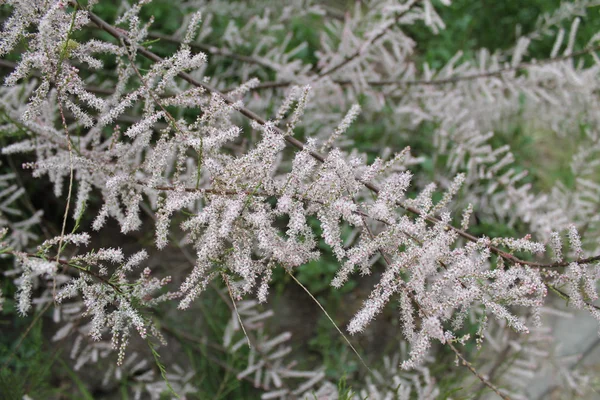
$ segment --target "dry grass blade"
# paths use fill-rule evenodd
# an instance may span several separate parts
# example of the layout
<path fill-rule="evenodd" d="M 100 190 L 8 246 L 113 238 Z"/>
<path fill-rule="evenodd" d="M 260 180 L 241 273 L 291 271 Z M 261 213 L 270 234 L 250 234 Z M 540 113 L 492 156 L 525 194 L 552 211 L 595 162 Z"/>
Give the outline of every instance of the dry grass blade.
<path fill-rule="evenodd" d="M 352 344 L 346 336 L 337 325 L 335 322 L 320 303 L 304 285 L 288 270 L 287 272 L 291 277 L 311 298 L 318 306 L 331 323 L 342 337 L 347 344 L 358 358 L 364 367 L 366 368 L 368 372 L 372 374 L 373 372 L 366 363 Z"/>
<path fill-rule="evenodd" d="M 228 278 L 223 272 L 222 276 L 227 286 L 229 295 L 231 299 L 233 307 L 237 317 L 238 321 L 245 336 L 249 347 L 252 348 L 252 346 L 251 341 L 245 328 L 237 307 L 235 300 L 232 293 Z"/>

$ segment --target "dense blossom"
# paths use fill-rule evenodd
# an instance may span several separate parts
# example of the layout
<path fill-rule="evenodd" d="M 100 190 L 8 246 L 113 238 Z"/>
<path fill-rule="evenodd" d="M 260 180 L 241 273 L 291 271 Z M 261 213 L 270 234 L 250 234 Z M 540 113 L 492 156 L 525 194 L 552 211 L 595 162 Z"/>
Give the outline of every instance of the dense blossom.
<path fill-rule="evenodd" d="M 118 352 L 116 369 L 107 372 L 107 377 L 128 367 L 133 373 L 146 369 L 145 362 L 125 353 L 132 335 L 164 341 L 158 325 L 147 314 L 159 303 L 177 301 L 178 310 L 190 309 L 212 282 L 224 281 L 234 309 L 222 344 L 232 354 L 253 337 L 246 367 L 236 375 L 264 390 L 263 398 L 328 398 L 338 394 L 322 368 L 304 372 L 282 361 L 290 353 L 288 332 L 269 336 L 261 322 L 273 314 L 255 309 L 268 300 L 269 284 L 277 268 L 293 275 L 295 268 L 321 258 L 320 239 L 329 247 L 339 265 L 331 286 L 342 288 L 357 271 L 362 276 L 377 273 L 375 286 L 346 326 L 349 334 L 363 333 L 388 305 L 398 302 L 401 333 L 409 348 L 385 362 L 385 371 L 372 373 L 357 396 L 435 399 L 440 393 L 427 367 L 431 346 L 453 346 L 473 340 L 505 355 L 521 344 L 519 337 L 547 339 L 541 324 L 552 292 L 569 298 L 568 305 L 600 319 L 595 303 L 600 269 L 596 253 L 600 248 L 581 233 L 596 224 L 600 186 L 593 178 L 600 146 L 599 134 L 591 127 L 582 132 L 587 144 L 576 150 L 571 163 L 574 187 L 557 184 L 546 194 L 537 194 L 525 180 L 527 172 L 516 169 L 510 146 L 496 146 L 493 131 L 510 115 L 518 114 L 539 128 L 564 133 L 582 124 L 598 126 L 598 60 L 589 68 L 575 61 L 573 43 L 580 21 L 575 17 L 568 33 L 559 29 L 549 62 L 524 61 L 529 44 L 560 21 L 582 14 L 588 2 L 580 1 L 541 21 L 536 34 L 521 37 L 509 53 L 481 51 L 475 64 L 456 56 L 439 70 L 413 64 L 415 44 L 403 27 L 421 22 L 434 32 L 445 28 L 432 1 L 374 1 L 328 23 L 316 66 L 303 65 L 285 43 L 274 49 L 265 44 L 273 22 L 283 23 L 289 15 L 325 15 L 327 10 L 309 1 L 276 7 L 275 15 L 253 15 L 245 27 L 228 26 L 221 39 L 224 47 L 197 52 L 195 38 L 211 34 L 205 19 L 226 11 L 246 18 L 254 10 L 243 3 L 235 10 L 209 2 L 189 17 L 189 24 L 178 32 L 180 49 L 161 59 L 147 45 L 153 21 L 143 21 L 139 13 L 148 0 L 125 7 L 113 28 L 93 13 L 93 1 L 85 5 L 63 1 L 8 1 L 12 15 L 4 22 L 0 53 L 3 57 L 25 40 L 27 48 L 0 90 L 1 130 L 21 133 L 1 151 L 5 155 L 24 153 L 32 157 L 23 167 L 53 183 L 54 194 L 73 203 L 64 217 L 77 226 L 94 196 L 102 198 L 89 233 L 65 232 L 42 240 L 30 229 L 41 221 L 41 212 L 26 214 L 12 206 L 24 192 L 11 173 L 0 175 L 0 251 L 15 257 L 14 269 L 3 272 L 17 284 L 17 310 L 25 316 L 42 291 L 40 303 L 54 302 L 63 315 L 55 340 L 76 335 L 73 352 L 77 369 L 107 353 L 101 339 L 110 334 L 110 347 Z M 396 111 L 384 123 L 387 132 L 410 131 L 426 121 L 436 126 L 432 146 L 447 169 L 433 182 L 411 171 L 411 166 L 425 161 L 409 149 L 385 150 L 370 164 L 345 134 L 362 118 L 372 120 L 384 106 Z M 169 276 L 158 276 L 147 266 L 149 252 L 142 248 L 130 255 L 119 248 L 94 248 L 92 237 L 102 235 L 114 219 L 123 235 L 134 233 L 147 223 L 144 210 L 153 217 L 156 248 L 190 246 L 195 267 L 174 287 Z M 524 223 L 531 234 L 524 237 L 476 237 L 467 232 L 476 213 L 513 225 Z M 235 63 L 212 78 L 204 73 L 214 57 L 228 57 L 250 37 L 262 37 L 248 63 Z M 146 383 L 145 390 L 157 399 L 163 389 L 193 392 L 189 375 L 182 369 L 174 383 Z M 79 44 L 73 37 L 93 23 L 111 34 L 112 41 L 93 39 Z M 117 70 L 111 81 L 98 82 L 92 71 L 104 68 L 101 54 L 112 56 Z M 466 323 L 474 318 L 480 323 L 474 340 L 464 334 Z M 258 79 L 270 76 L 287 89 L 262 87 Z M 230 75 L 240 79 L 237 89 L 225 91 Z M 509 333 L 499 338 L 491 334 L 491 325 Z M 75 314 L 89 318 L 84 327 L 75 322 Z M 549 354 L 531 353 L 536 363 Z M 141 67 L 140 57 L 150 58 L 150 66 Z M 484 384 L 495 387 L 478 374 Z"/>

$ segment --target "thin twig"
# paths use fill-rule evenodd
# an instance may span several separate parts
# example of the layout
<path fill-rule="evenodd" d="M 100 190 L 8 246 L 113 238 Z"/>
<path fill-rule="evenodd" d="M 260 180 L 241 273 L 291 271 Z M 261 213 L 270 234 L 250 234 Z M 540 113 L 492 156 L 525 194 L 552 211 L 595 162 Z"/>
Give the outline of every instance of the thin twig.
<path fill-rule="evenodd" d="M 511 400 L 508 396 L 500 392 L 498 388 L 490 382 L 477 372 L 469 361 L 464 358 L 464 357 L 456 348 L 452 343 L 448 341 L 447 344 L 452 350 L 455 354 L 462 362 L 463 365 L 474 375 L 486 386 L 496 393 L 500 397 L 505 400 Z"/>
<path fill-rule="evenodd" d="M 249 337 L 242 320 L 237 307 L 235 300 L 234 300 L 232 291 L 230 286 L 228 277 L 225 273 L 221 273 L 223 279 L 226 284 L 231 301 L 236 315 L 239 323 L 240 323 L 241 328 L 247 340 L 248 346 L 250 348 L 252 348 L 252 344 Z"/>
<path fill-rule="evenodd" d="M 537 61 L 526 62 L 513 66 L 506 67 L 495 70 L 454 77 L 428 80 L 423 79 L 409 80 L 400 80 L 396 79 L 386 80 L 367 80 L 366 85 L 373 87 L 396 86 L 404 87 L 419 86 L 440 86 L 481 79 L 497 77 L 510 72 L 516 72 L 560 62 L 581 56 L 587 55 L 593 52 L 600 50 L 600 46 L 593 46 L 583 50 L 557 57 L 545 59 Z M 284 81 L 272 81 L 264 82 L 253 87 L 253 90 L 259 90 L 285 88 L 297 83 L 290 80 Z M 343 86 L 349 86 L 355 84 L 355 81 L 344 79 L 334 79 L 333 83 Z"/>
<path fill-rule="evenodd" d="M 352 350 L 369 373 L 373 375 L 373 372 L 366 363 L 352 344 L 349 340 L 340 329 L 332 318 L 327 312 L 321 304 L 307 288 L 292 274 L 290 270 L 286 269 L 286 271 L 292 278 L 311 298 L 318 306 L 338 332 L 346 342 Z"/>

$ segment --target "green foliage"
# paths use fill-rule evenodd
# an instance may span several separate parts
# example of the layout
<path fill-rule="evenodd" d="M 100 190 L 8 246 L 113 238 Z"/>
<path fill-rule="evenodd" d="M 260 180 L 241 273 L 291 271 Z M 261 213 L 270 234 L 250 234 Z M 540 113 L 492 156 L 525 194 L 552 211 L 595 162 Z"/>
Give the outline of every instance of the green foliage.
<path fill-rule="evenodd" d="M 178 393 L 176 393 L 168 379 L 167 374 L 166 368 L 160 359 L 160 355 L 157 351 L 155 347 L 156 345 L 149 338 L 147 341 L 148 346 L 150 349 L 156 365 L 159 369 L 161 377 L 165 382 L 170 393 L 172 395 L 179 399 L 180 397 Z"/>
<path fill-rule="evenodd" d="M 86 386 L 86 384 L 79 376 L 76 371 L 75 371 L 63 360 L 59 358 L 58 360 L 70 379 L 74 382 L 77 388 L 82 399 L 87 400 L 94 400 L 92 393 L 90 393 Z"/>
<path fill-rule="evenodd" d="M 546 0 L 475 2 L 467 0 L 453 0 L 451 7 L 438 7 L 440 14 L 446 25 L 445 29 L 434 35 L 421 24 L 416 24 L 408 27 L 408 31 L 418 44 L 418 48 L 423 60 L 434 68 L 440 68 L 459 51 L 463 52 L 463 59 L 475 59 L 475 51 L 481 48 L 506 50 L 514 46 L 519 36 L 534 31 L 540 15 L 553 12 L 560 6 L 562 0 Z M 578 39 L 575 45 L 575 51 L 583 49 L 587 43 L 583 40 L 592 36 L 600 23 L 600 7 L 597 6 L 588 11 L 588 17 L 580 24 Z M 532 58 L 541 59 L 547 58 L 552 48 L 554 37 L 549 36 L 532 44 L 527 54 Z M 568 20 L 562 24 L 565 29 L 569 28 L 572 21 Z"/>
<path fill-rule="evenodd" d="M 316 332 L 314 337 L 309 342 L 309 348 L 313 351 L 318 354 L 318 361 L 324 365 L 327 376 L 335 381 L 342 374 L 347 375 L 351 375 L 355 373 L 359 370 L 359 364 L 354 356 L 349 350 L 346 344 L 332 326 L 330 321 L 323 314 L 319 319 L 316 325 Z"/>
<path fill-rule="evenodd" d="M 192 310 L 194 315 L 188 313 L 178 317 L 177 321 L 170 320 L 167 316 L 161 315 L 165 330 L 170 337 L 169 346 L 180 346 L 187 359 L 185 360 L 194 373 L 193 385 L 199 390 L 195 393 L 185 395 L 187 399 L 200 399 L 259 398 L 258 392 L 249 382 L 237 380 L 235 371 L 240 371 L 245 368 L 248 354 L 247 346 L 232 354 L 221 347 L 224 330 L 229 320 L 231 313 L 224 301 L 218 295 L 214 289 L 206 292 L 196 304 L 197 309 Z"/>
<path fill-rule="evenodd" d="M 353 399 L 356 394 L 357 393 L 354 393 L 350 385 L 348 385 L 347 378 L 345 372 L 339 380 L 338 385 L 338 399 L 341 400 L 349 400 Z"/>
<path fill-rule="evenodd" d="M 15 350 L 18 341 L 10 334 L 1 334 L 0 345 L 0 364 L 2 368 L 0 372 L 0 392 L 3 400 L 21 400 L 25 394 L 33 398 L 51 398 L 60 391 L 52 386 L 52 379 L 54 375 L 53 367 L 58 359 L 58 353 L 47 350 L 44 345 L 44 334 L 41 319 L 31 329 L 28 334 L 23 340 L 19 348 Z M 22 329 L 15 332 L 24 332 L 33 318 L 25 319 L 18 318 L 12 318 Z M 10 307 L 7 311 L 13 313 Z M 7 321 L 2 319 L 3 324 Z"/>

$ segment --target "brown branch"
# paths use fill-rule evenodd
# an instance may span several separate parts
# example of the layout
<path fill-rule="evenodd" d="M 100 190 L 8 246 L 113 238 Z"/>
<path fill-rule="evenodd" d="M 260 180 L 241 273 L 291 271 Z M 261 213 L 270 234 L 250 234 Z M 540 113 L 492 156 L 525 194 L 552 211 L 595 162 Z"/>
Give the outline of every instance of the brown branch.
<path fill-rule="evenodd" d="M 456 348 L 452 343 L 448 341 L 447 344 L 452 350 L 455 354 L 462 362 L 462 364 L 486 386 L 496 393 L 500 397 L 505 400 L 511 400 L 508 396 L 501 393 L 499 389 L 477 372 L 469 361 L 464 358 L 464 357 Z"/>
<path fill-rule="evenodd" d="M 389 80 L 367 80 L 366 84 L 372 87 L 393 86 L 411 87 L 409 86 L 438 86 L 459 83 L 465 81 L 469 81 L 500 76 L 507 73 L 526 70 L 530 68 L 543 66 L 563 61 L 588 54 L 600 50 L 600 46 L 595 46 L 583 50 L 558 57 L 550 58 L 538 61 L 525 62 L 515 66 L 501 68 L 497 70 L 447 78 L 428 80 L 399 80 L 395 79 Z M 254 90 L 274 89 L 288 87 L 296 82 L 289 81 L 274 81 L 264 82 L 253 87 Z M 343 86 L 349 86 L 355 83 L 355 81 L 349 80 L 333 80 L 334 83 Z"/>

